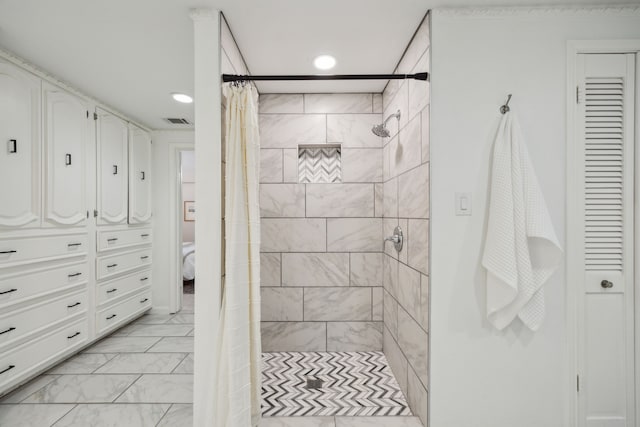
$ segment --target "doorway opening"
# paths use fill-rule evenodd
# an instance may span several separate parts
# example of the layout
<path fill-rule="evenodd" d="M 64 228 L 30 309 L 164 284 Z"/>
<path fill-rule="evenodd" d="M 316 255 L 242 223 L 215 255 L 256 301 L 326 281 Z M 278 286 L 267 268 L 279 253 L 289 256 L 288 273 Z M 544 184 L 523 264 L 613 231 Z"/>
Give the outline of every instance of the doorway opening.
<path fill-rule="evenodd" d="M 178 284 L 179 288 L 178 297 L 179 302 L 178 306 L 182 312 L 187 311 L 193 312 L 194 306 L 194 298 L 196 282 L 195 275 L 195 250 L 196 246 L 195 231 L 195 154 L 194 150 L 184 150 L 180 152 L 180 162 L 179 211 L 181 212 L 180 219 L 181 225 L 179 234 L 181 238 L 177 245 L 181 248 L 181 261 L 180 265 L 182 282 Z"/>

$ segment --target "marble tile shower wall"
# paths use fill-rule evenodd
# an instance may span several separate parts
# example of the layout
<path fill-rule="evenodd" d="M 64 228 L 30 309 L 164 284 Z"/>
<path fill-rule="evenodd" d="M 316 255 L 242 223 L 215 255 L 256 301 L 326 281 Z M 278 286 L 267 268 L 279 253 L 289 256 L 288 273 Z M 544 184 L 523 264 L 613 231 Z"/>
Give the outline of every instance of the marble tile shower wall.
<path fill-rule="evenodd" d="M 392 120 L 388 123 L 392 138 L 385 139 L 383 150 L 383 228 L 385 237 L 391 235 L 395 226 L 399 225 L 403 230 L 405 239 L 404 247 L 399 254 L 389 242 L 385 245 L 383 262 L 384 314 L 383 350 L 414 414 L 419 416 L 425 426 L 427 425 L 429 373 L 428 345 L 429 341 L 429 172 L 429 83 L 411 80 L 390 82 L 383 94 L 384 118 L 400 109 L 401 121 Z M 429 17 L 420 26 L 397 68 L 396 73 L 411 73 L 429 71 Z"/>
<path fill-rule="evenodd" d="M 262 338 L 263 351 L 373 351 L 382 349 L 383 335 L 382 242 L 383 188 L 382 140 L 371 132 L 371 127 L 382 120 L 382 98 L 380 94 L 268 94 L 260 96 L 261 171 L 260 183 L 261 228 Z M 298 184 L 298 144 L 342 144 L 342 182 L 327 184 Z"/>

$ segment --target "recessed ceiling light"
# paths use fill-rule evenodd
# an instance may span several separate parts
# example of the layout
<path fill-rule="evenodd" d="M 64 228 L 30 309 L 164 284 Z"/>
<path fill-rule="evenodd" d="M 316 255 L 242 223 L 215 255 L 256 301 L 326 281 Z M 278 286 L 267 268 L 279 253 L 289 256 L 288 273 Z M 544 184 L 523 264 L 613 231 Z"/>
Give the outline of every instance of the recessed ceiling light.
<path fill-rule="evenodd" d="M 333 68 L 336 64 L 336 60 L 333 56 L 327 55 L 320 55 L 314 59 L 314 66 L 318 69 L 323 70 L 327 70 Z"/>
<path fill-rule="evenodd" d="M 193 98 L 190 96 L 185 94 L 179 93 L 173 93 L 171 94 L 173 98 L 173 99 L 179 102 L 184 103 L 191 103 L 193 102 Z"/>

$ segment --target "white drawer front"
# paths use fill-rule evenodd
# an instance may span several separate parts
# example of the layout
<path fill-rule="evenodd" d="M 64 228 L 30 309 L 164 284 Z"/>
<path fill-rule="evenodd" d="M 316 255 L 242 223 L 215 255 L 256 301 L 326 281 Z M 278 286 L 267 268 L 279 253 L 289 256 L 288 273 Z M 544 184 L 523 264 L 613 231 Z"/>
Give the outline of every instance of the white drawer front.
<path fill-rule="evenodd" d="M 151 290 L 147 288 L 147 290 L 111 307 L 101 310 L 97 314 L 97 320 L 96 318 L 98 335 L 119 325 L 145 310 L 151 308 Z"/>
<path fill-rule="evenodd" d="M 89 278 L 89 266 L 86 262 L 79 264 L 74 264 L 65 266 L 35 270 L 23 274 L 0 277 L 0 312 L 3 312 L 6 306 L 23 301 L 28 298 L 34 297 L 72 286 L 82 284 L 86 284 Z"/>
<path fill-rule="evenodd" d="M 98 252 L 107 251 L 107 250 L 130 247 L 137 245 L 150 244 L 152 241 L 152 232 L 151 228 L 144 228 L 140 229 L 133 229 L 116 231 L 110 230 L 99 230 L 97 233 L 97 248 Z"/>
<path fill-rule="evenodd" d="M 0 316 L 0 351 L 7 350 L 9 346 L 14 345 L 19 340 L 72 316 L 87 310 L 87 293 L 86 288 L 79 292 L 75 292 L 69 295 L 59 297 L 54 300 L 35 304 L 19 310 L 9 312 Z"/>
<path fill-rule="evenodd" d="M 0 239 L 0 267 L 14 265 L 18 265 L 30 262 L 81 256 L 86 256 L 88 248 L 88 237 L 85 233 L 78 235 L 73 235 L 42 237 L 27 237 L 16 239 Z"/>
<path fill-rule="evenodd" d="M 151 265 L 151 256 L 152 252 L 151 248 L 147 248 L 136 251 L 104 257 L 97 258 L 97 267 L 96 272 L 98 281 L 99 280 L 107 278 L 141 267 Z"/>
<path fill-rule="evenodd" d="M 151 270 L 145 270 L 131 275 L 109 281 L 104 283 L 99 286 L 97 299 L 99 305 L 103 304 L 110 301 L 126 295 L 129 293 L 151 285 Z"/>
<path fill-rule="evenodd" d="M 65 353 L 69 353 L 82 346 L 87 342 L 88 327 L 87 318 L 85 317 L 79 321 L 42 336 L 35 338 L 29 342 L 4 353 L 0 354 L 0 393 L 30 376 L 30 375 Z"/>

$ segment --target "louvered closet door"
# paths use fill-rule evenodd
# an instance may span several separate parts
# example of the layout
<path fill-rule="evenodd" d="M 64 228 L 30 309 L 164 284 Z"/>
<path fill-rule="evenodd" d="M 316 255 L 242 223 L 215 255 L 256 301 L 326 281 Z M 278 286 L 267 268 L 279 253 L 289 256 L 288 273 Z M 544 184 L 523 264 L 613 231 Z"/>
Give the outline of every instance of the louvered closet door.
<path fill-rule="evenodd" d="M 578 319 L 580 337 L 578 361 L 579 369 L 579 425 L 586 427 L 635 427 L 634 402 L 634 177 L 634 132 L 635 54 L 584 54 L 579 56 L 579 90 L 578 113 L 581 142 L 583 182 L 582 197 L 583 217 L 578 219 L 582 224 L 584 244 L 584 281 L 580 285 L 581 290 Z"/>

